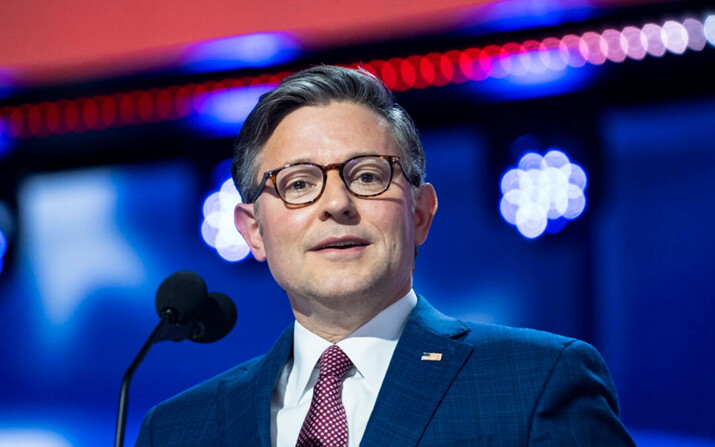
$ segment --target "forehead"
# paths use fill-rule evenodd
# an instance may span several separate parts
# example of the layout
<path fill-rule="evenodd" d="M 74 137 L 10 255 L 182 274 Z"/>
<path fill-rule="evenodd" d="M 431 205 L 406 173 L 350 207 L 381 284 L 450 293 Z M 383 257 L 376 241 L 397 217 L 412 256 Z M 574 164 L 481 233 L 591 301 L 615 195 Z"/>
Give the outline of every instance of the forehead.
<path fill-rule="evenodd" d="M 309 161 L 322 164 L 341 162 L 353 156 L 365 154 L 399 155 L 390 127 L 386 120 L 376 112 L 365 106 L 347 102 L 333 102 L 324 106 L 304 106 L 288 114 L 278 125 L 264 146 L 262 156 L 262 170 L 268 170 L 287 164 L 303 161 Z"/>

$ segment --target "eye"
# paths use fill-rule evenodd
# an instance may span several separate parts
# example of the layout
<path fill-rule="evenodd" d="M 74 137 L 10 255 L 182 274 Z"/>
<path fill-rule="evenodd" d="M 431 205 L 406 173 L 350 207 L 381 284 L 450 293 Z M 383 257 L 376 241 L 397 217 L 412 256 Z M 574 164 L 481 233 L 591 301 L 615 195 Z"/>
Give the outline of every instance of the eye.
<path fill-rule="evenodd" d="M 318 182 L 314 179 L 302 176 L 295 176 L 290 178 L 286 178 L 281 181 L 278 186 L 279 191 L 285 196 L 299 196 L 307 193 L 313 189 L 319 186 Z"/>
<path fill-rule="evenodd" d="M 319 191 L 321 186 L 322 178 L 322 171 L 314 166 L 305 164 L 292 166 L 280 171 L 276 179 L 276 186 L 279 193 L 284 199 L 292 200 L 301 199 L 315 191 Z"/>
<path fill-rule="evenodd" d="M 378 157 L 364 157 L 354 159 L 350 164 L 346 165 L 345 179 L 348 181 L 350 189 L 355 193 L 362 195 L 369 196 L 378 194 L 384 191 L 388 186 L 390 179 L 390 165 L 385 160 Z"/>
<path fill-rule="evenodd" d="M 368 185 L 376 183 L 384 183 L 389 172 L 386 173 L 383 166 L 378 165 L 368 165 L 362 166 L 350 173 L 351 183 L 363 185 Z"/>
<path fill-rule="evenodd" d="M 295 180 L 288 184 L 287 184 L 283 187 L 285 191 L 300 191 L 305 189 L 308 188 L 308 183 L 304 180 Z"/>
<path fill-rule="evenodd" d="M 377 181 L 377 177 L 375 173 L 371 173 L 365 172 L 366 173 L 361 173 L 358 179 L 359 182 L 366 183 L 371 183 L 375 181 Z"/>

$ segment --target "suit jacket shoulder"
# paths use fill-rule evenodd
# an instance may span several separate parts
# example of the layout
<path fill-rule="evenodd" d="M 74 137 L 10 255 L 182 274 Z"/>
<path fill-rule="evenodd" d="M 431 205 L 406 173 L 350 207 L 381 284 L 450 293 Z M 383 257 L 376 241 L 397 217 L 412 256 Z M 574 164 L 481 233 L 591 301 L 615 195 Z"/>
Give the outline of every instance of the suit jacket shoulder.
<path fill-rule="evenodd" d="M 614 387 L 602 358 L 593 347 L 577 340 L 538 331 L 464 322 L 444 316 L 420 298 L 399 342 L 361 445 L 419 446 L 463 445 L 508 446 L 544 445 L 633 446 L 632 441 L 618 418 L 618 406 Z"/>
<path fill-rule="evenodd" d="M 292 324 L 281 336 L 269 353 L 250 360 L 183 392 L 151 409 L 144 418 L 141 431 L 135 446 L 140 447 L 157 446 L 188 447 L 209 446 L 213 447 L 250 445 L 270 447 L 270 404 L 272 392 L 277 377 L 292 351 Z"/>

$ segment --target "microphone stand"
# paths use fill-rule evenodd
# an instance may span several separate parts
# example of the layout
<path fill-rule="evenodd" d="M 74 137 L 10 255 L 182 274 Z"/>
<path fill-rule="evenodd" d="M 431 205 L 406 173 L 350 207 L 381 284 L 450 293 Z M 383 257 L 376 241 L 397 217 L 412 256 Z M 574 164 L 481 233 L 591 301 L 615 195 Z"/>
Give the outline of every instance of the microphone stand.
<path fill-rule="evenodd" d="M 178 315 L 171 308 L 167 308 L 161 314 L 161 319 L 125 373 L 121 384 L 115 436 L 115 447 L 123 447 L 128 407 L 129 387 L 132 378 L 135 372 L 155 342 L 169 340 L 180 341 L 190 337 L 192 333 L 195 329 L 189 324 L 180 324 L 176 322 Z"/>

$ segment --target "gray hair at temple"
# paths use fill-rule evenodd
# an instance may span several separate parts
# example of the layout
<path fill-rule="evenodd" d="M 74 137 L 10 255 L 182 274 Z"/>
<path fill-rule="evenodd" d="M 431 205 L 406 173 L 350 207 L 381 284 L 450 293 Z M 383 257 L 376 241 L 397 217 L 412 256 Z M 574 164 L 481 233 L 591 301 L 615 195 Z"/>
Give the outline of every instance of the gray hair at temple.
<path fill-rule="evenodd" d="M 414 122 L 404 109 L 394 102 L 393 94 L 378 78 L 363 69 L 351 69 L 333 66 L 318 66 L 299 72 L 287 77 L 273 90 L 262 95 L 255 107 L 246 119 L 235 141 L 232 169 L 232 178 L 244 201 L 252 200 L 258 186 L 262 149 L 282 119 L 292 112 L 304 106 L 319 106 L 328 105 L 332 102 L 349 102 L 365 106 L 377 113 L 386 120 L 401 154 L 401 160 L 409 181 L 412 185 L 413 205 L 416 188 L 424 182 L 425 170 L 425 156 Z"/>

